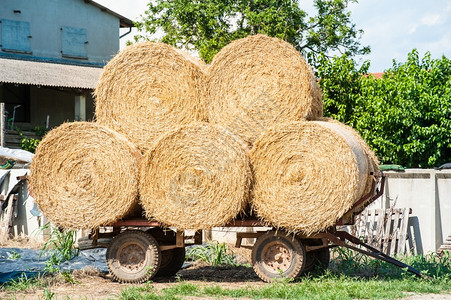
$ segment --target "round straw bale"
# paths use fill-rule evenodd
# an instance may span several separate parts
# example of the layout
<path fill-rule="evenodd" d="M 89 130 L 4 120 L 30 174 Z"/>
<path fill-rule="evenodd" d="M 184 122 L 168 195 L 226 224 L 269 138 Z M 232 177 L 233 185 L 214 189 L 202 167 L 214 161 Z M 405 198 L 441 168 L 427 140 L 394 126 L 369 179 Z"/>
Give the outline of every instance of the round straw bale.
<path fill-rule="evenodd" d="M 37 149 L 30 168 L 30 191 L 40 209 L 52 222 L 59 226 L 66 228 L 88 229 L 110 224 L 122 218 L 134 210 L 138 204 L 138 172 L 141 155 L 140 151 L 121 135 L 107 128 L 91 122 L 66 123 L 49 132 L 40 143 Z"/>
<path fill-rule="evenodd" d="M 342 130 L 346 130 L 355 137 L 355 138 L 359 143 L 364 151 L 368 159 L 368 171 L 374 173 L 379 171 L 379 161 L 376 155 L 366 143 L 357 131 L 351 127 L 331 118 L 322 117 L 317 120 L 320 121 L 333 123 L 340 127 Z M 364 195 L 370 192 L 372 185 L 372 179 L 369 175 L 367 181 L 365 188 Z"/>
<path fill-rule="evenodd" d="M 308 234 L 324 230 L 336 223 L 364 193 L 368 175 L 368 160 L 365 152 L 358 140 L 348 131 L 334 123 L 317 121 L 309 122 L 294 122 L 276 125 L 267 131 L 255 144 L 251 154 L 251 161 L 254 173 L 254 184 L 252 204 L 259 217 L 273 226 L 285 228 L 294 232 L 300 232 Z"/>
<path fill-rule="evenodd" d="M 116 55 L 105 67 L 94 92 L 96 103 L 96 118 L 98 123 L 106 126 L 124 135 L 144 153 L 158 137 L 177 126 L 192 123 L 194 121 L 206 121 L 206 111 L 204 98 L 205 76 L 203 69 L 207 68 L 205 64 L 193 58 L 187 59 L 190 54 L 163 43 L 145 42 L 129 46 Z"/>
<path fill-rule="evenodd" d="M 174 226 L 180 229 L 205 229 L 226 224 L 245 208 L 248 200 L 251 178 L 250 165 L 241 141 L 229 132 L 217 126 L 205 123 L 194 123 L 179 128 L 161 137 L 145 155 L 141 166 L 140 179 L 140 200 L 148 218 L 157 220 L 168 226 Z"/>
<path fill-rule="evenodd" d="M 181 54 L 184 58 L 192 63 L 198 67 L 201 71 L 205 73 L 208 72 L 208 65 L 202 60 L 198 58 L 191 55 L 191 54 L 184 50 L 177 48 L 172 48 L 177 52 Z"/>
<path fill-rule="evenodd" d="M 208 76 L 207 93 L 209 98 L 208 109 L 209 121 L 220 125 L 251 144 L 268 128 L 278 123 L 308 119 L 315 119 L 321 116 L 323 107 L 321 91 L 311 68 L 297 50 L 290 44 L 282 40 L 259 34 L 234 41 L 222 49 L 214 58 L 208 70 Z"/>

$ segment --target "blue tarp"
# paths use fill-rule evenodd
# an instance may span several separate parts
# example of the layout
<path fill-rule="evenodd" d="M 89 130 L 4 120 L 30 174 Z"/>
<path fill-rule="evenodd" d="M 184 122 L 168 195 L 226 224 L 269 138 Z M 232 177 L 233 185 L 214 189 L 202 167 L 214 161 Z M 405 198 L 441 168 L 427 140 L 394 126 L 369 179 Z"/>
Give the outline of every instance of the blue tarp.
<path fill-rule="evenodd" d="M 40 273 L 43 273 L 45 262 L 51 254 L 49 253 L 40 257 L 41 250 L 36 250 L 17 248 L 0 248 L 0 283 L 4 283 L 13 279 L 19 278 L 24 274 L 28 277 L 36 276 Z M 96 249 L 89 249 L 80 251 L 79 255 L 68 261 L 64 262 L 59 266 L 62 271 L 71 271 L 90 266 L 102 272 L 107 273 L 108 271 L 105 260 L 106 248 L 98 248 Z"/>

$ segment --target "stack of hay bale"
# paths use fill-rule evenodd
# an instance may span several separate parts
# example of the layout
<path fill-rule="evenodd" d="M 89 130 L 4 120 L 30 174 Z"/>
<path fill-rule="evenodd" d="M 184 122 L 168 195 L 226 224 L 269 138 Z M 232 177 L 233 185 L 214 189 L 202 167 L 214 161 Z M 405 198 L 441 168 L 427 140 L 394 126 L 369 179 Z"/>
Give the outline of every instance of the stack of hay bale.
<path fill-rule="evenodd" d="M 370 172 L 377 169 L 377 159 L 358 134 L 348 126 L 322 117 L 322 95 L 312 70 L 299 53 L 289 43 L 262 35 L 256 35 L 232 42 L 220 51 L 209 66 L 166 44 L 146 42 L 127 47 L 107 64 L 96 88 L 96 121 L 65 124 L 51 131 L 39 145 L 31 169 L 30 187 L 37 203 L 50 220 L 60 226 L 72 228 L 93 228 L 111 224 L 142 209 L 146 217 L 180 229 L 204 229 L 225 225 L 243 211 L 252 210 L 269 225 L 307 234 L 328 229 L 371 188 Z"/>

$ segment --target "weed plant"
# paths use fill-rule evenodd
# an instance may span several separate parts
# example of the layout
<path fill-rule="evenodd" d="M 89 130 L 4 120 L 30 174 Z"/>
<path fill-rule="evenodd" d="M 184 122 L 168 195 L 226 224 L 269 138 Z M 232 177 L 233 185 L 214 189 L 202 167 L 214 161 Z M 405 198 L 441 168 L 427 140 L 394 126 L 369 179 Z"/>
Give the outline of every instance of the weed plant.
<path fill-rule="evenodd" d="M 1 287 L 11 291 L 21 291 L 32 290 L 38 288 L 47 288 L 54 281 L 60 279 L 66 282 L 74 284 L 77 283 L 71 273 L 65 271 L 61 272 L 60 271 L 59 265 L 66 260 L 69 260 L 78 254 L 78 250 L 74 249 L 74 245 L 76 237 L 76 232 L 71 230 L 65 230 L 61 231 L 57 228 L 49 225 L 51 224 L 47 224 L 40 229 L 43 230 L 50 230 L 50 233 L 46 233 L 48 239 L 41 249 L 40 258 L 43 256 L 46 258 L 44 272 L 35 277 L 28 277 L 25 273 L 17 279 L 13 279 Z M 13 251 L 7 259 L 20 259 L 20 254 Z M 49 299 L 49 296 L 54 297 L 54 293 L 47 289 L 43 299 Z"/>
<path fill-rule="evenodd" d="M 64 229 L 63 231 L 58 228 L 53 226 L 49 223 L 42 227 L 42 231 L 50 230 L 50 233 L 45 233 L 48 238 L 47 242 L 42 246 L 40 257 L 50 254 L 46 262 L 46 266 L 43 271 L 51 274 L 59 271 L 59 266 L 63 261 L 69 260 L 78 255 L 78 249 L 74 249 L 74 245 L 76 240 L 76 231 Z"/>
<path fill-rule="evenodd" d="M 29 277 L 24 273 L 19 277 L 15 279 L 13 279 L 2 286 L 5 289 L 13 292 L 26 291 L 34 290 L 40 288 L 44 288 L 48 286 L 52 280 L 52 278 L 40 276 L 39 274 L 36 278 L 35 276 Z"/>
<path fill-rule="evenodd" d="M 331 273 L 337 275 L 342 274 L 350 277 L 365 278 L 380 278 L 378 277 L 398 279 L 413 275 L 405 269 L 400 268 L 384 261 L 378 260 L 346 248 L 337 247 L 332 250 L 332 256 L 336 258 L 331 261 L 330 267 Z M 450 252 L 446 251 L 442 253 L 433 253 L 409 256 L 400 256 L 394 257 L 418 270 L 423 274 L 435 278 L 446 278 L 451 279 L 451 257 Z"/>
<path fill-rule="evenodd" d="M 196 261 L 202 261 L 207 263 L 212 266 L 237 266 L 236 257 L 234 253 L 229 249 L 225 243 L 214 242 L 210 242 L 204 245 L 188 249 L 186 255 L 186 259 Z"/>
<path fill-rule="evenodd" d="M 55 296 L 56 298 L 56 294 L 53 292 L 51 290 L 48 286 L 47 288 L 45 288 L 43 292 L 43 296 L 42 299 L 49 300 L 54 299 Z"/>
<path fill-rule="evenodd" d="M 21 258 L 22 258 L 21 254 L 14 250 L 12 250 L 11 253 L 10 252 L 7 259 L 10 260 L 17 260 Z"/>

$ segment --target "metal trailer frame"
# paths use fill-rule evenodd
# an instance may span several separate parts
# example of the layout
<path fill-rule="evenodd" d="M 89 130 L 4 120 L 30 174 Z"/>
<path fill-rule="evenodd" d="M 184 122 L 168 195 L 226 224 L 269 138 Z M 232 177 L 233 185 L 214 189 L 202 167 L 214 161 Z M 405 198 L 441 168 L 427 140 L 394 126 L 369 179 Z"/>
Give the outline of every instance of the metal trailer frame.
<path fill-rule="evenodd" d="M 309 253 L 318 252 L 323 253 L 323 260 L 326 259 L 325 264 L 329 264 L 329 248 L 340 246 L 348 248 L 371 257 L 385 261 L 401 268 L 405 268 L 410 272 L 420 277 L 427 277 L 413 267 L 403 263 L 396 259 L 387 255 L 365 243 L 356 237 L 343 230 L 337 230 L 337 226 L 355 224 L 355 216 L 382 195 L 385 187 L 385 177 L 381 171 L 372 175 L 373 179 L 371 191 L 356 202 L 338 221 L 336 225 L 323 232 L 316 233 L 308 236 L 300 234 L 285 234 L 293 237 L 291 242 L 278 233 L 285 232 L 281 229 L 255 232 L 243 232 L 237 233 L 236 247 L 240 247 L 243 238 L 258 238 L 253 247 L 254 249 L 258 242 L 263 247 L 261 251 L 279 251 L 280 247 L 291 247 L 289 244 L 291 243 L 298 248 L 297 243 L 304 243 L 303 249 L 304 260 Z M 129 229 L 137 229 L 141 230 L 146 228 L 155 229 L 154 233 L 163 228 L 160 222 L 143 219 L 125 219 L 112 224 L 113 232 L 105 233 L 100 233 L 98 229 L 93 231 L 90 237 L 93 246 L 107 247 L 110 249 L 109 245 L 100 243 L 98 239 L 106 237 L 117 237 L 120 233 L 128 230 L 132 232 L 137 231 Z M 159 234 L 163 245 L 156 245 L 157 253 L 173 253 L 167 251 L 175 251 L 183 248 L 183 255 L 185 246 L 197 244 L 202 244 L 202 231 L 196 231 L 193 236 L 185 236 L 184 231 L 174 231 L 170 242 L 164 242 L 164 238 Z M 244 217 L 237 219 L 222 227 L 268 227 L 267 224 L 253 217 Z M 133 279 L 121 278 L 121 275 L 113 275 L 114 279 L 121 282 L 141 282 L 150 279 L 156 272 L 152 275 Z M 257 270 L 254 263 L 254 269 L 259 277 L 266 281 L 272 281 L 272 277 L 265 276 L 265 269 Z M 107 263 L 111 273 L 111 263 L 108 263 L 110 258 L 117 263 L 119 259 L 120 254 L 113 254 L 112 259 L 107 250 Z M 267 242 L 259 242 L 260 238 L 268 235 L 268 233 L 274 234 L 268 238 L 272 241 L 270 246 L 265 246 Z M 128 257 L 125 261 L 135 260 L 136 258 L 127 252 Z M 133 270 L 125 270 L 129 273 L 133 273 Z M 313 244 L 307 241 L 317 241 Z M 281 242 L 288 243 L 287 245 L 280 244 Z M 263 259 L 264 253 L 258 259 Z M 175 268 L 173 273 L 179 270 Z M 280 241 L 275 243 L 274 239 Z M 365 247 L 366 250 L 358 247 Z M 267 248 L 271 250 L 264 250 Z"/>

